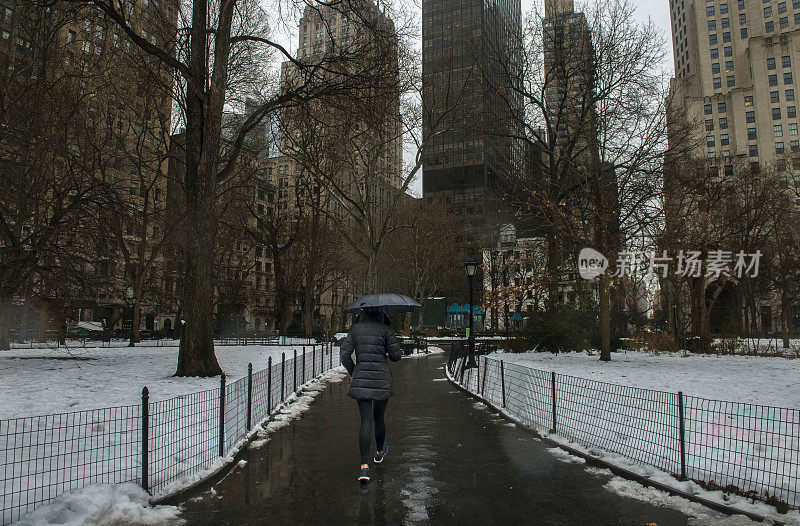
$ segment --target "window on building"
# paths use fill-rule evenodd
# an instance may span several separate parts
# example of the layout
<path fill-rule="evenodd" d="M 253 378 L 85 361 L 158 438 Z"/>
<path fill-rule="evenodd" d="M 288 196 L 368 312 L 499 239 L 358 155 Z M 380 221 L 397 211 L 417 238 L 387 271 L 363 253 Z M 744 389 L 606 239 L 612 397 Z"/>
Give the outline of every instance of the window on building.
<path fill-rule="evenodd" d="M 715 145 L 715 136 L 713 135 L 707 135 L 706 140 L 707 147 L 714 147 Z"/>
<path fill-rule="evenodd" d="M 714 6 L 707 6 L 707 15 L 708 17 L 712 17 L 715 15 L 715 11 Z"/>
<path fill-rule="evenodd" d="M 726 72 L 733 71 L 734 69 L 734 62 L 732 61 L 725 61 L 725 68 Z"/>
<path fill-rule="evenodd" d="M 730 57 L 733 55 L 731 46 L 725 46 L 724 49 L 724 56 L 726 57 Z"/>
<path fill-rule="evenodd" d="M 781 137 L 783 136 L 782 125 L 773 125 L 773 131 L 774 137 Z"/>
<path fill-rule="evenodd" d="M 797 123 L 790 123 L 788 126 L 788 133 L 791 137 L 798 134 L 798 127 Z"/>
<path fill-rule="evenodd" d="M 791 142 L 790 140 L 790 147 L 792 152 L 798 152 L 800 149 L 800 141 L 796 140 L 792 140 Z"/>
<path fill-rule="evenodd" d="M 787 109 L 787 117 L 790 118 L 796 118 L 796 106 L 788 106 Z"/>
<path fill-rule="evenodd" d="M 783 75 L 783 80 L 785 85 L 788 84 L 792 84 L 793 80 L 792 73 L 790 72 L 784 72 Z"/>
<path fill-rule="evenodd" d="M 772 7 L 770 6 L 768 6 L 763 8 L 763 14 L 764 18 L 768 18 L 772 16 Z"/>
<path fill-rule="evenodd" d="M 731 75 L 727 76 L 726 77 L 726 86 L 729 87 L 734 87 L 735 85 L 735 76 Z"/>
<path fill-rule="evenodd" d="M 758 148 L 756 144 L 750 144 L 748 150 L 749 157 L 757 157 L 758 155 Z"/>
<path fill-rule="evenodd" d="M 792 89 L 788 89 L 786 90 L 785 91 L 785 100 L 788 101 L 794 101 L 794 90 Z"/>
<path fill-rule="evenodd" d="M 740 32 L 742 40 L 748 38 L 748 35 L 747 28 L 741 28 Z"/>
<path fill-rule="evenodd" d="M 800 13 L 795 13 L 794 16 L 794 20 L 795 24 L 800 24 Z"/>
<path fill-rule="evenodd" d="M 712 34 L 710 35 L 709 36 L 709 41 L 710 45 L 715 45 L 718 43 L 717 34 Z"/>
<path fill-rule="evenodd" d="M 729 177 L 733 176 L 733 165 L 731 164 L 726 164 L 724 167 L 724 176 Z"/>
<path fill-rule="evenodd" d="M 790 56 L 782 56 L 782 67 L 785 68 L 790 68 L 791 66 L 791 61 Z"/>
<path fill-rule="evenodd" d="M 720 129 L 727 129 L 728 127 L 727 117 L 721 117 L 719 120 L 719 125 Z"/>
<path fill-rule="evenodd" d="M 741 13 L 740 15 L 739 13 L 739 23 L 741 24 L 745 24 L 746 22 L 746 15 L 745 13 Z"/>
<path fill-rule="evenodd" d="M 748 140 L 756 140 L 757 138 L 756 128 L 748 128 L 747 131 Z"/>
<path fill-rule="evenodd" d="M 715 31 L 716 29 L 716 21 L 712 19 L 708 21 L 708 27 L 709 31 Z"/>
<path fill-rule="evenodd" d="M 731 40 L 731 33 L 729 32 L 723 32 L 723 42 L 730 42 Z"/>
<path fill-rule="evenodd" d="M 729 144 L 729 135 L 727 134 L 721 134 L 720 139 L 720 144 L 723 146 L 725 146 Z"/>
<path fill-rule="evenodd" d="M 781 109 L 779 108 L 772 108 L 772 120 L 780 120 L 781 118 Z"/>
<path fill-rule="evenodd" d="M 775 70 L 776 68 L 776 62 L 775 58 L 768 58 L 766 61 L 767 69 L 770 70 Z"/>
<path fill-rule="evenodd" d="M 720 20 L 721 24 L 722 29 L 729 28 L 730 25 L 728 17 L 725 17 Z"/>
<path fill-rule="evenodd" d="M 708 104 L 704 104 L 704 114 L 708 115 L 712 114 L 713 110 L 713 108 L 711 104 L 710 103 Z"/>
<path fill-rule="evenodd" d="M 713 119 L 705 119 L 705 125 L 706 131 L 713 131 L 714 129 L 714 123 Z"/>
<path fill-rule="evenodd" d="M 745 8 L 745 4 L 744 0 L 737 0 L 737 7 L 739 10 L 743 10 Z"/>
<path fill-rule="evenodd" d="M 774 23 L 771 21 L 765 23 L 765 31 L 768 33 L 774 32 Z"/>
<path fill-rule="evenodd" d="M 777 86 L 778 84 L 777 75 L 775 74 L 773 74 L 768 76 L 768 82 L 769 86 Z"/>
<path fill-rule="evenodd" d="M 76 39 L 76 32 L 72 30 L 69 30 L 68 33 L 68 43 L 74 42 Z"/>
<path fill-rule="evenodd" d="M 800 0 L 794 0 L 792 1 L 793 7 L 793 9 L 800 9 Z"/>
<path fill-rule="evenodd" d="M 753 96 L 745 96 L 744 99 L 744 103 L 745 107 L 749 107 L 753 106 Z"/>
<path fill-rule="evenodd" d="M 714 77 L 713 80 L 713 87 L 716 89 L 720 89 L 722 85 L 721 78 L 722 77 Z"/>
<path fill-rule="evenodd" d="M 724 14 L 728 13 L 728 5 L 727 3 L 723 3 L 721 4 L 720 5 L 720 14 Z"/>
<path fill-rule="evenodd" d="M 710 51 L 711 60 L 712 59 L 718 59 L 719 57 L 719 49 L 717 48 L 712 48 Z"/>
<path fill-rule="evenodd" d="M 778 13 L 785 13 L 787 10 L 787 4 L 785 1 L 783 2 L 778 3 Z"/>
<path fill-rule="evenodd" d="M 783 154 L 784 152 L 784 143 L 781 141 L 777 141 L 779 142 L 775 142 L 775 153 L 778 154 Z"/>
<path fill-rule="evenodd" d="M 779 91 L 771 91 L 770 94 L 770 102 L 773 103 L 779 103 L 780 101 L 779 95 Z"/>
<path fill-rule="evenodd" d="M 718 63 L 712 63 L 712 74 L 719 74 L 720 72 L 720 64 Z"/>
<path fill-rule="evenodd" d="M 781 17 L 779 20 L 779 25 L 781 29 L 787 28 L 789 23 L 788 22 L 788 17 Z"/>
<path fill-rule="evenodd" d="M 752 111 L 747 111 L 746 114 L 746 122 L 749 123 L 754 123 L 755 121 L 754 112 Z"/>

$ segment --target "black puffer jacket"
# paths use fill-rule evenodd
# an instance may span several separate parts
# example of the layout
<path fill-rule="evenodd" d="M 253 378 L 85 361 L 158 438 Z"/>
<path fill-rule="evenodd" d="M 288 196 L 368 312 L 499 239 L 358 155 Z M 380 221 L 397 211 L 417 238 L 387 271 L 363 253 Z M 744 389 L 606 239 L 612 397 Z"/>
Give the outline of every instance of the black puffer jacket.
<path fill-rule="evenodd" d="M 387 356 L 393 361 L 399 361 L 402 356 L 402 352 L 394 333 L 389 326 L 375 319 L 367 318 L 352 326 L 346 338 L 342 341 L 340 351 L 342 363 L 352 377 L 348 393 L 350 397 L 357 399 L 378 400 L 385 400 L 393 395 L 391 370 L 387 361 Z M 354 351 L 356 356 L 356 362 L 351 358 Z"/>

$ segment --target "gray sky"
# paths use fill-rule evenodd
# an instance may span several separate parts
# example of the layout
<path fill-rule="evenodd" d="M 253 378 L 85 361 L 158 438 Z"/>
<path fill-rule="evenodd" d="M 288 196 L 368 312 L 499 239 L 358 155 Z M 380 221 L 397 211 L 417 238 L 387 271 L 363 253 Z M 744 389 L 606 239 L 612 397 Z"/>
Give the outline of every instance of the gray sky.
<path fill-rule="evenodd" d="M 672 41 L 670 29 L 669 0 L 634 0 L 636 7 L 636 17 L 645 23 L 650 17 L 654 23 L 663 32 L 664 40 L 668 47 L 664 65 L 664 69 L 669 75 L 673 75 Z M 275 28 L 275 39 L 294 53 L 297 49 L 297 29 L 298 15 L 286 16 L 284 3 L 284 10 L 281 17 L 282 21 Z M 389 0 L 389 3 L 396 5 L 399 3 L 414 10 L 416 20 L 420 20 L 421 0 Z M 421 171 L 411 185 L 410 192 L 417 196 L 421 196 L 422 192 Z M 523 17 L 541 0 L 522 0 L 522 7 Z M 404 158 L 407 164 L 413 161 L 415 152 L 407 148 L 404 152 Z M 575 0 L 576 8 L 580 10 L 580 6 L 597 0 Z M 418 32 L 421 36 L 421 27 Z M 269 10 L 269 6 L 264 6 Z"/>

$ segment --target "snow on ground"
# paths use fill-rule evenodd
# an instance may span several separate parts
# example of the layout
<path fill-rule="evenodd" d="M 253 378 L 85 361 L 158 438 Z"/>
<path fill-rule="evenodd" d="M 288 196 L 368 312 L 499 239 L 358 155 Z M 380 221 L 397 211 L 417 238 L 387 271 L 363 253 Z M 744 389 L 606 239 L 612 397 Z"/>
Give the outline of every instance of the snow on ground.
<path fill-rule="evenodd" d="M 431 354 L 440 354 L 446 352 L 442 348 L 434 346 L 428 346 L 427 352 L 425 349 L 414 349 L 412 354 L 404 356 L 403 359 L 414 358 L 418 358 L 430 355 Z"/>
<path fill-rule="evenodd" d="M 512 363 L 521 363 L 531 368 L 605 382 L 670 392 L 682 391 L 686 395 L 718 400 L 726 400 L 790 408 L 800 408 L 800 360 L 752 356 L 716 355 L 669 353 L 655 354 L 631 351 L 625 352 L 613 352 L 611 362 L 600 362 L 596 353 L 578 352 L 553 354 L 548 352 L 533 352 L 514 354 L 498 352 L 490 356 Z"/>
<path fill-rule="evenodd" d="M 484 362 L 480 370 L 470 369 L 463 377 L 464 386 L 473 393 L 479 393 L 520 424 L 546 434 L 555 441 L 684 491 L 765 514 L 778 514 L 774 507 L 720 491 L 708 491 L 691 481 L 680 482 L 670 475 L 680 471 L 678 400 L 677 395 L 645 390 L 633 391 L 624 385 L 671 391 L 684 390 L 687 394 L 779 405 L 796 404 L 798 360 L 733 356 L 710 356 L 650 355 L 642 353 L 615 353 L 610 363 L 600 363 L 598 357 L 582 353 L 555 355 L 545 353 L 514 355 L 497 353 Z M 686 406 L 686 473 L 690 479 L 714 483 L 719 487 L 733 486 L 761 497 L 773 496 L 796 505 L 800 483 L 797 477 L 799 419 L 797 411 L 775 410 L 766 413 L 758 406 L 707 403 L 687 395 L 684 399 Z M 549 371 L 556 371 L 557 434 L 552 434 L 552 390 Z M 794 523 L 800 524 L 800 514 L 795 510 L 788 515 Z M 499 358 L 507 361 L 502 378 Z M 606 382 L 589 384 L 584 378 Z"/>
<path fill-rule="evenodd" d="M 177 525 L 184 524 L 184 520 L 179 517 L 180 508 L 173 506 L 149 506 L 149 496 L 143 489 L 132 483 L 115 485 L 107 484 L 98 484 L 65 493 L 47 505 L 41 507 L 26 516 L 16 524 L 20 526 L 47 526 L 52 525 L 93 526 L 116 525 L 114 526 Z"/>
<path fill-rule="evenodd" d="M 113 347 L 28 349 L 20 348 L 0 352 L 0 392 L 4 393 L 0 411 L 0 420 L 26 416 L 33 416 L 140 403 L 142 388 L 147 385 L 151 402 L 213 388 L 219 386 L 219 378 L 174 378 L 178 352 L 177 346 L 154 347 L 141 344 L 136 347 Z M 275 347 L 250 345 L 246 346 L 216 346 L 216 355 L 229 383 L 247 374 L 247 364 L 252 362 L 254 372 L 266 369 L 269 356 L 276 364 L 281 358 L 281 353 L 285 351 L 287 360 L 293 357 L 295 348 L 301 355 L 303 346 Z"/>

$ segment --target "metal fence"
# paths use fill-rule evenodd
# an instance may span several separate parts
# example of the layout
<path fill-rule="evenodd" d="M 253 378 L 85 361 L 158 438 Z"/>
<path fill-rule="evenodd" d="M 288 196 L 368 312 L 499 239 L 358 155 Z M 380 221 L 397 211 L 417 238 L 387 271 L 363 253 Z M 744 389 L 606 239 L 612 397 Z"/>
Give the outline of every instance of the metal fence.
<path fill-rule="evenodd" d="M 734 402 L 719 401 L 673 393 L 612 384 L 544 371 L 483 356 L 478 358 L 478 368 L 464 368 L 466 357 L 451 355 L 448 368 L 455 381 L 470 392 L 503 409 L 526 426 L 544 433 L 555 433 L 590 450 L 595 448 L 620 455 L 635 463 L 650 465 L 684 480 L 691 479 L 710 489 L 722 489 L 762 500 L 780 506 L 799 507 L 800 500 L 800 410 Z"/>
<path fill-rule="evenodd" d="M 338 351 L 313 345 L 274 361 L 269 357 L 267 369 L 254 372 L 250 363 L 247 376 L 230 383 L 222 375 L 219 387 L 155 402 L 150 402 L 147 388 L 143 388 L 141 404 L 51 415 L 0 420 L 0 479 L 2 483 L 2 507 L 0 513 L 0 524 L 7 524 L 67 491 L 95 483 L 135 482 L 154 494 L 166 494 L 180 487 L 188 476 L 222 463 L 221 459 L 246 437 L 254 425 L 264 420 L 305 383 L 340 364 Z"/>

